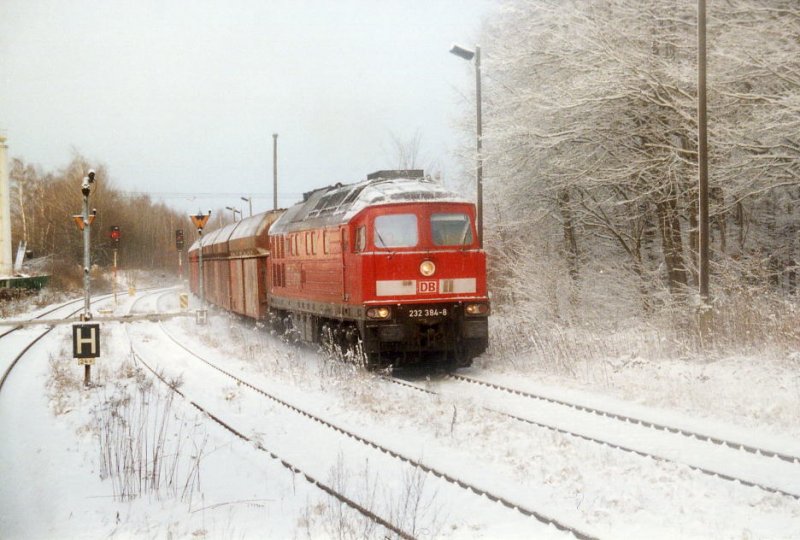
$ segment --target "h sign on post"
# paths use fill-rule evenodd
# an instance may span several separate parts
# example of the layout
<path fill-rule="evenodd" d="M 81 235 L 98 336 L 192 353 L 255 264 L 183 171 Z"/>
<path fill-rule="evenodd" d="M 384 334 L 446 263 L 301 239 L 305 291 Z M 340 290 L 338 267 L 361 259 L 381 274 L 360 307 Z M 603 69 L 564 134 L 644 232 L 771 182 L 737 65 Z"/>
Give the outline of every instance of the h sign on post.
<path fill-rule="evenodd" d="M 100 324 L 77 324 L 72 326 L 73 332 L 73 357 L 78 360 L 79 365 L 90 365 L 94 363 L 94 359 L 100 356 Z"/>

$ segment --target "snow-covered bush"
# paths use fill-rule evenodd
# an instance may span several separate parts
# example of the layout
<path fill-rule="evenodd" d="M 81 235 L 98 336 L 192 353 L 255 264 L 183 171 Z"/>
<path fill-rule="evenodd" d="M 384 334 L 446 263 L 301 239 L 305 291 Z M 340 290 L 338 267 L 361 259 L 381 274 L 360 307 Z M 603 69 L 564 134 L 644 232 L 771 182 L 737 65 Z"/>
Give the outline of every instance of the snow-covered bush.
<path fill-rule="evenodd" d="M 192 495 L 200 489 L 200 469 L 207 438 L 194 417 L 181 414 L 173 405 L 174 392 L 161 390 L 139 370 L 133 370 L 134 378 L 106 384 L 92 411 L 92 431 L 98 439 L 99 445 L 101 478 L 111 480 L 114 496 L 120 500 L 129 500 L 146 494 L 179 498 L 191 502 Z"/>

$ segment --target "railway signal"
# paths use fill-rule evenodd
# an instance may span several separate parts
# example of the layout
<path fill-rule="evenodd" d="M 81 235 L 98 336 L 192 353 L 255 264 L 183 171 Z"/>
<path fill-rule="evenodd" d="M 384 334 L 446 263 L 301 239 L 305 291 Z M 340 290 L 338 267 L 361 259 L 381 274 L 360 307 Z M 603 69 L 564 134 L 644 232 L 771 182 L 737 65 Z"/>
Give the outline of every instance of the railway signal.
<path fill-rule="evenodd" d="M 85 296 L 84 301 L 84 310 L 81 316 L 81 320 L 85 322 L 89 321 L 93 318 L 90 310 L 90 271 L 91 267 L 90 250 L 90 232 L 91 226 L 97 214 L 97 210 L 93 209 L 90 214 L 89 207 L 89 197 L 93 189 L 96 173 L 92 168 L 83 179 L 81 185 L 81 191 L 83 198 L 83 211 L 81 215 L 73 215 L 73 220 L 75 221 L 83 235 L 84 255 L 84 292 Z M 84 364 L 84 385 L 88 387 L 91 379 L 91 368 L 90 364 Z M 77 335 L 76 332 L 81 332 L 80 327 L 86 325 L 73 325 L 73 336 Z M 96 350 L 99 350 L 99 327 L 96 334 L 98 346 Z"/>
<path fill-rule="evenodd" d="M 201 298 L 201 305 L 196 314 L 196 324 L 205 324 L 207 315 L 207 311 L 205 303 L 204 275 L 202 241 L 202 232 L 211 214 L 211 210 L 206 214 L 199 212 L 193 215 L 190 214 L 190 218 L 197 229 L 198 237 L 198 242 L 200 243 L 198 267 L 199 279 L 199 286 Z"/>
<path fill-rule="evenodd" d="M 184 238 L 184 233 L 183 229 L 177 229 L 175 232 L 175 239 L 176 249 L 178 253 L 179 273 L 179 278 L 182 282 L 183 279 L 182 260 L 182 252 L 184 248 L 185 243 Z"/>

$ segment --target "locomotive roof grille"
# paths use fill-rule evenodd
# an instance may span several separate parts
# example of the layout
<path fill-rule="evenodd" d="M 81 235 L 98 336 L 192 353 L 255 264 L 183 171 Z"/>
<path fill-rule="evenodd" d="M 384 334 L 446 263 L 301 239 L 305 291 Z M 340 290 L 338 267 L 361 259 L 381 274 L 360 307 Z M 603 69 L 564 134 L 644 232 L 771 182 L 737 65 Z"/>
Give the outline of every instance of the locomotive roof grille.
<path fill-rule="evenodd" d="M 439 201 L 446 202 L 467 202 L 462 198 L 447 190 L 437 183 L 425 177 L 422 170 L 382 171 L 369 175 L 367 180 L 359 183 L 342 185 L 341 183 L 309 192 L 305 194 L 302 202 L 290 208 L 281 218 L 276 221 L 271 230 L 272 234 L 279 234 L 311 228 L 334 226 L 348 221 L 359 212 L 370 205 L 409 202 Z M 393 178 L 386 177 L 398 175 Z"/>
<path fill-rule="evenodd" d="M 406 170 L 381 170 L 367 175 L 367 180 L 386 179 L 397 179 L 406 178 L 410 179 L 417 178 L 424 178 L 424 169 L 408 169 Z"/>

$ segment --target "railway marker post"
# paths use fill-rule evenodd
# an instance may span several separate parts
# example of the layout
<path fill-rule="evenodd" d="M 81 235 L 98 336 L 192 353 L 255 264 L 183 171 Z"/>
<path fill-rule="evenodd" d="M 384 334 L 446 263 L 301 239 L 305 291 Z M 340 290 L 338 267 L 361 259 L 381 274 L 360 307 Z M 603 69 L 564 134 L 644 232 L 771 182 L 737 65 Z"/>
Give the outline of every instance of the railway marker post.
<path fill-rule="evenodd" d="M 91 365 L 95 364 L 95 359 L 100 356 L 100 324 L 75 324 L 72 326 L 73 340 L 73 357 L 77 359 L 79 365 L 84 365 L 86 376 L 83 385 L 88 386 L 90 381 L 88 374 Z"/>
<path fill-rule="evenodd" d="M 207 310 L 205 302 L 204 277 L 203 258 L 202 232 L 211 214 L 211 209 L 206 215 L 199 212 L 194 215 L 189 214 L 191 219 L 197 230 L 198 234 L 199 252 L 198 270 L 199 278 L 199 284 L 201 304 L 200 308 L 196 312 L 196 324 L 201 325 L 206 324 L 207 318 Z"/>

